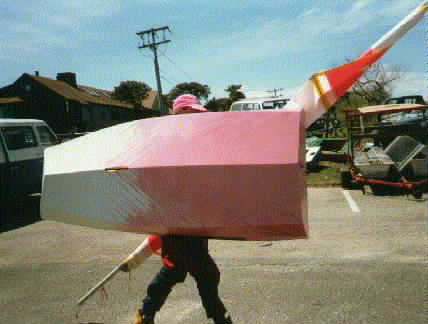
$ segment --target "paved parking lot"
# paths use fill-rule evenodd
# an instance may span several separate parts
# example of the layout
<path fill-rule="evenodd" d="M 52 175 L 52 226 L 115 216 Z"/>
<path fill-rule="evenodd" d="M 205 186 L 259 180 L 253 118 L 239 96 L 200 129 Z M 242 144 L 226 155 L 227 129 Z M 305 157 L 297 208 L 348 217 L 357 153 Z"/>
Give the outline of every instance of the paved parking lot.
<path fill-rule="evenodd" d="M 389 196 L 377 197 L 357 191 L 344 192 L 341 188 L 309 189 L 309 214 L 311 237 L 307 240 L 268 242 L 248 242 L 210 241 L 210 249 L 222 272 L 221 294 L 236 323 L 267 324 L 272 323 L 426 323 L 428 316 L 426 311 L 428 291 L 427 270 L 427 194 L 421 202 L 405 196 Z M 37 220 L 37 198 L 25 205 L 13 210 L 20 223 L 0 234 L 0 323 L 131 323 L 145 293 L 145 288 L 160 266 L 159 257 L 153 257 L 129 276 L 121 273 L 106 287 L 107 298 L 103 299 L 101 294 L 97 294 L 82 307 L 76 320 L 76 302 L 91 287 L 103 277 L 141 242 L 143 235 L 96 230 L 47 221 L 38 221 L 24 226 L 27 219 Z M 175 289 L 157 318 L 157 323 L 204 323 L 205 319 L 194 282 L 189 278 Z"/>

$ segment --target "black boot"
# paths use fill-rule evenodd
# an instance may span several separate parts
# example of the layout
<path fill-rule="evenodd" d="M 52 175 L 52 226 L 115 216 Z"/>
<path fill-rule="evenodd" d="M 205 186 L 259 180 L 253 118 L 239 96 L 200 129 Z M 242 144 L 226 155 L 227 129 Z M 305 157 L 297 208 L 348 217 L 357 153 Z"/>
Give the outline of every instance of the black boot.
<path fill-rule="evenodd" d="M 142 314 L 143 313 L 139 310 L 136 315 L 135 322 L 133 323 L 138 324 L 154 324 L 154 317 L 152 317 Z"/>
<path fill-rule="evenodd" d="M 214 320 L 214 324 L 233 324 L 232 320 L 229 314 L 228 313 L 224 314 L 221 318 L 215 318 Z"/>
<path fill-rule="evenodd" d="M 222 323 L 223 324 L 233 324 L 232 320 L 230 316 L 227 316 Z"/>

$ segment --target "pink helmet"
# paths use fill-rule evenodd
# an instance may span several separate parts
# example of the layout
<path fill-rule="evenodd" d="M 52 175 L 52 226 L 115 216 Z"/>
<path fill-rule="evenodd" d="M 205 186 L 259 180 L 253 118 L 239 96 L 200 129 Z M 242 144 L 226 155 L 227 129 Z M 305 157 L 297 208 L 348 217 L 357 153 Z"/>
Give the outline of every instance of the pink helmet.
<path fill-rule="evenodd" d="M 173 113 L 176 114 L 180 113 L 186 110 L 192 110 L 195 112 L 207 112 L 208 110 L 202 105 L 197 97 L 193 95 L 189 94 L 185 94 L 185 95 L 178 96 L 174 101 L 173 106 Z"/>

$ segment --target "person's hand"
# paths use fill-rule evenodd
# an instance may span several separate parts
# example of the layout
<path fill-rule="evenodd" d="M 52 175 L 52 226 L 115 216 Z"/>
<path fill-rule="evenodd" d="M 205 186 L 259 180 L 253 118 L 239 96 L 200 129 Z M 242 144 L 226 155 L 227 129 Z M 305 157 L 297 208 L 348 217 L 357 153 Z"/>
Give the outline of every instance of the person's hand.
<path fill-rule="evenodd" d="M 122 263 L 119 268 L 120 271 L 126 272 L 130 272 L 130 271 L 129 267 L 127 263 Z"/>

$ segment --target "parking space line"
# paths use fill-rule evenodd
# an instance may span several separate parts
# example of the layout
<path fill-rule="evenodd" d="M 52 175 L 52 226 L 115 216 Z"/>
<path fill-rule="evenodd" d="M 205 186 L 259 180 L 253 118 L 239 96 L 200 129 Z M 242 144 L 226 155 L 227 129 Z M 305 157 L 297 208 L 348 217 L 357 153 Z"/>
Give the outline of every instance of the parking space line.
<path fill-rule="evenodd" d="M 350 191 L 344 190 L 343 189 L 343 193 L 352 211 L 352 212 L 359 213 L 360 211 L 359 207 L 358 206 L 351 196 L 349 192 Z"/>

